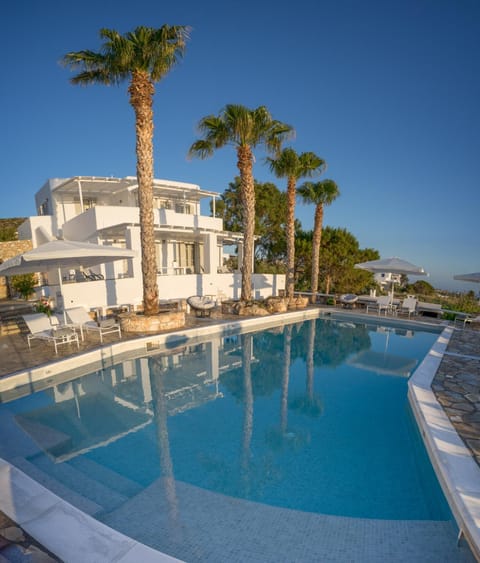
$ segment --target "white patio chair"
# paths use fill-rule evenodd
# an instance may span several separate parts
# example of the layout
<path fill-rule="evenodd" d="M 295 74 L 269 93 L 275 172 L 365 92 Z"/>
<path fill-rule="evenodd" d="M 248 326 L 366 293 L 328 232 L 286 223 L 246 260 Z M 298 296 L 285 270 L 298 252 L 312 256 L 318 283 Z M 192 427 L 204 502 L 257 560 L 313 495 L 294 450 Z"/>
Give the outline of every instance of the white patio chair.
<path fill-rule="evenodd" d="M 103 336 L 107 334 L 116 333 L 121 337 L 121 329 L 119 324 L 113 319 L 108 319 L 101 321 L 98 323 L 91 319 L 91 318 L 87 311 L 82 307 L 77 307 L 75 308 L 67 309 L 66 313 L 69 323 L 80 330 L 82 340 L 84 340 L 84 329 L 87 333 L 91 332 L 99 335 L 101 344 L 103 341 Z"/>
<path fill-rule="evenodd" d="M 381 296 L 377 297 L 375 302 L 366 304 L 366 311 L 368 314 L 369 309 L 378 311 L 379 316 L 384 310 L 386 316 L 388 311 L 392 311 L 392 304 L 391 295 Z"/>
<path fill-rule="evenodd" d="M 371 303 L 367 303 L 366 312 L 368 313 L 369 309 L 377 311 L 380 316 L 384 310 L 385 316 L 389 313 L 396 313 L 396 309 L 393 305 L 392 301 L 392 297 L 389 295 L 379 295 L 381 296 L 376 298 L 375 302 Z"/>
<path fill-rule="evenodd" d="M 55 354 L 58 354 L 58 346 L 62 344 L 68 344 L 76 341 L 77 347 L 79 349 L 79 343 L 78 336 L 72 328 L 56 324 L 52 325 L 48 316 L 43 313 L 35 313 L 37 314 L 23 315 L 23 318 L 30 332 L 27 336 L 27 342 L 30 349 L 31 347 L 31 340 L 36 339 L 44 340 L 53 343 L 55 348 Z"/>
<path fill-rule="evenodd" d="M 480 325 L 480 315 L 474 316 L 467 314 L 466 316 L 456 317 L 454 323 L 455 326 L 457 322 L 461 322 L 462 326 L 462 328 L 464 328 L 468 325 L 472 326 L 476 324 Z"/>
<path fill-rule="evenodd" d="M 416 312 L 417 303 L 417 299 L 413 297 L 409 296 L 409 297 L 405 298 L 400 306 L 397 311 L 398 314 L 408 314 L 409 319 L 411 315 L 415 315 L 417 311 Z"/>

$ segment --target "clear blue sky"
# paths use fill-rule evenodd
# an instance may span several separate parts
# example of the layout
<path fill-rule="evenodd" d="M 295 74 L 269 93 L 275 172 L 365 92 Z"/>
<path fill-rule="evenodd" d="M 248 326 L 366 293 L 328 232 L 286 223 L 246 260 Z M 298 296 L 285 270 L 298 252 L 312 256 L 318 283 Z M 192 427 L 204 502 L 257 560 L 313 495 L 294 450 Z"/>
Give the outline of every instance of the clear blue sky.
<path fill-rule="evenodd" d="M 202 116 L 219 112 L 227 102 L 254 107 L 266 104 L 274 117 L 296 128 L 295 151 L 313 151 L 329 163 L 324 177 L 336 180 L 342 196 L 325 211 L 325 224 L 349 229 L 363 247 L 377 248 L 382 257 L 397 256 L 426 268 L 435 287 L 479 291 L 478 285 L 452 281 L 453 274 L 480 271 L 478 232 L 480 149 L 480 2 L 476 0 L 253 0 L 184 0 L 177 2 L 107 0 L 59 1 L 15 0 L 2 8 L 2 84 L 0 95 L 2 114 L 2 201 L 0 217 L 35 215 L 33 194 L 48 178 L 90 175 L 122 177 L 135 174 L 134 115 L 128 102 L 127 87 L 71 86 L 70 72 L 58 63 L 66 52 L 100 47 L 99 28 L 108 27 L 124 33 L 139 25 L 186 24 L 193 28 L 184 61 L 157 87 L 155 99 L 155 177 L 198 183 L 202 188 L 222 192 L 237 173 L 234 150 L 227 146 L 207 161 L 185 159 L 189 146 L 197 138 L 196 125 Z M 284 190 L 283 180 L 274 180 L 258 154 L 254 172 L 259 181 L 273 180 Z M 312 228 L 313 208 L 297 204 L 297 215 L 305 229 Z"/>

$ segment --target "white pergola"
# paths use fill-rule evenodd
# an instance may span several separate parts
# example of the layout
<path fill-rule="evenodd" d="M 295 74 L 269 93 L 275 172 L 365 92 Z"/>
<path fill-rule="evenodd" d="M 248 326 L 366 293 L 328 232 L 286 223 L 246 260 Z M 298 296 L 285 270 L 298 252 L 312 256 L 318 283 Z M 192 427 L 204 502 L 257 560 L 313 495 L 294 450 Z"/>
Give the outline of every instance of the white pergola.
<path fill-rule="evenodd" d="M 131 192 L 138 189 L 138 185 L 137 178 L 133 176 L 122 178 L 89 176 L 77 176 L 68 179 L 54 188 L 53 192 L 57 195 L 65 195 L 78 196 L 80 205 L 82 212 L 84 211 L 84 200 L 90 198 L 107 194 L 112 196 L 124 192 Z M 199 201 L 205 198 L 212 198 L 212 203 L 213 215 L 215 215 L 216 203 L 216 199 L 220 197 L 219 193 L 207 190 L 203 190 L 196 184 L 177 182 L 175 181 L 154 179 L 153 186 L 154 196 L 186 198 L 188 194 L 188 200 Z"/>

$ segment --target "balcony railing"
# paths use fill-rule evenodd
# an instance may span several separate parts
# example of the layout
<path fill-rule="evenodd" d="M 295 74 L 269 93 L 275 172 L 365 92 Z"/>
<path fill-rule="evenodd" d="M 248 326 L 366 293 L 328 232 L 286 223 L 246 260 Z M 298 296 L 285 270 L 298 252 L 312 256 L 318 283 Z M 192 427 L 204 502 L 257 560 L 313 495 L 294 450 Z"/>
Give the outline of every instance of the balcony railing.
<path fill-rule="evenodd" d="M 81 214 L 66 222 L 62 227 L 64 236 L 70 239 L 84 239 L 92 236 L 100 230 L 126 224 L 139 225 L 139 207 L 113 206 L 97 206 L 87 210 Z M 183 214 L 167 209 L 154 209 L 154 221 L 156 227 L 178 228 L 185 230 L 201 230 L 220 231 L 224 228 L 222 219 L 198 215 Z"/>

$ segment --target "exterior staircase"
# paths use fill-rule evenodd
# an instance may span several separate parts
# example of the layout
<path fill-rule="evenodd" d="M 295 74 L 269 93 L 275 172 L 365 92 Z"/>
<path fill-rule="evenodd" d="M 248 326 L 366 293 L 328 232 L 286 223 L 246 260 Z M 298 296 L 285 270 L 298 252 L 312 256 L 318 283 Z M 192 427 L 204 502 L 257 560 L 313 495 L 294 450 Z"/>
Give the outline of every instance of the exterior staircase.
<path fill-rule="evenodd" d="M 20 302 L 8 300 L 0 300 L 0 337 L 9 335 L 18 334 L 26 331 L 26 329 L 22 317 L 25 314 L 31 314 L 33 311 L 32 303 L 26 302 Z"/>

